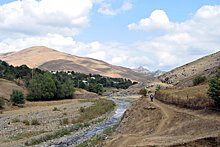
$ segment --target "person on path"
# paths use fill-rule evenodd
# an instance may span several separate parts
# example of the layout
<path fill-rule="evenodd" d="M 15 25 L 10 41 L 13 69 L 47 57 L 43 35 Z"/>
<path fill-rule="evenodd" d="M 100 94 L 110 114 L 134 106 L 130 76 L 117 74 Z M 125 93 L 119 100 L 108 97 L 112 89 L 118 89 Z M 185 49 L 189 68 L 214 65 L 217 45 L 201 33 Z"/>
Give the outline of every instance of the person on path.
<path fill-rule="evenodd" d="M 153 94 L 150 95 L 151 102 L 153 102 Z"/>

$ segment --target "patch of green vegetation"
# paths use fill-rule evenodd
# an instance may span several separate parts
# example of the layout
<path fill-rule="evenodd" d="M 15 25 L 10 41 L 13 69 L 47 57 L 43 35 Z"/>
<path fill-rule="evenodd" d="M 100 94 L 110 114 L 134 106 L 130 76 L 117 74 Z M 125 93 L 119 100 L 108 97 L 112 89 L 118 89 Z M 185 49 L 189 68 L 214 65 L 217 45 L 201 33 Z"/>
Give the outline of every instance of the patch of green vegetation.
<path fill-rule="evenodd" d="M 30 123 L 28 119 L 24 119 L 22 122 L 24 123 L 22 124 L 29 125 L 30 125 Z"/>
<path fill-rule="evenodd" d="M 16 118 L 14 118 L 13 120 L 12 118 L 12 123 L 16 123 L 20 122 L 20 119 Z"/>
<path fill-rule="evenodd" d="M 37 119 L 33 119 L 31 122 L 32 125 L 40 125 L 40 123 Z"/>
<path fill-rule="evenodd" d="M 199 76 L 193 79 L 193 86 L 195 86 L 205 82 L 207 79 L 205 76 Z"/>
<path fill-rule="evenodd" d="M 98 144 L 102 142 L 103 140 L 103 138 L 99 135 L 98 135 L 93 139 L 84 141 L 84 142 L 76 146 L 79 147 L 88 147 L 86 146 L 94 147 Z"/>
<path fill-rule="evenodd" d="M 35 138 L 25 142 L 26 147 L 27 146 L 31 146 L 39 144 L 43 142 L 47 142 L 46 141 L 62 137 L 66 135 L 68 135 L 72 132 L 77 131 L 83 128 L 88 127 L 88 124 L 84 123 L 85 124 L 77 124 L 73 126 L 68 128 L 64 128 L 56 131 L 52 133 L 44 135 L 45 136 L 40 136 L 39 138 Z"/>
<path fill-rule="evenodd" d="M 220 107 L 220 69 L 218 69 L 217 75 L 210 80 L 209 83 L 209 88 L 207 94 L 208 92 L 209 97 L 211 97 L 214 101 L 215 105 L 218 107 Z"/>
<path fill-rule="evenodd" d="M 85 110 L 85 108 L 84 107 L 80 107 L 80 111 L 82 114 Z"/>
<path fill-rule="evenodd" d="M 63 118 L 65 119 L 60 120 L 60 125 L 65 125 L 69 124 L 69 119 L 67 118 Z"/>
<path fill-rule="evenodd" d="M 95 103 L 91 106 L 87 108 L 85 108 L 84 113 L 81 113 L 80 116 L 76 117 L 75 119 L 76 123 L 79 123 L 86 122 L 93 119 L 98 117 L 108 112 L 109 112 L 113 111 L 116 105 L 115 104 L 113 101 L 104 99 L 99 99 L 97 100 L 88 100 L 86 101 L 90 101 Z"/>
<path fill-rule="evenodd" d="M 54 107 L 52 111 L 61 111 L 56 107 Z"/>
<path fill-rule="evenodd" d="M 22 104 L 26 103 L 25 102 L 25 100 L 23 92 L 19 90 L 13 90 L 12 94 L 10 96 L 10 101 L 11 101 L 13 105 Z"/>
<path fill-rule="evenodd" d="M 105 134 L 109 136 L 110 135 L 114 132 L 116 131 L 116 130 L 119 126 L 119 124 L 117 124 L 112 127 L 108 128 L 105 130 L 104 130 L 103 134 Z"/>
<path fill-rule="evenodd" d="M 89 146 L 94 147 L 99 144 L 104 140 L 106 139 L 104 138 L 100 135 L 97 135 L 96 137 L 90 140 L 87 140 L 77 146 L 78 147 L 85 147 Z M 119 124 L 117 124 L 112 127 L 108 128 L 105 130 L 104 130 L 103 134 L 107 135 L 109 135 L 107 136 L 112 135 L 113 131 L 114 133 L 117 128 L 118 128 Z"/>
<path fill-rule="evenodd" d="M 46 132 L 47 131 L 42 130 L 40 131 L 32 132 L 34 131 L 24 133 L 20 133 L 16 135 L 12 136 L 11 136 L 7 139 L 15 141 L 25 138 L 34 137 L 32 136 L 37 136 Z"/>
<path fill-rule="evenodd" d="M 105 120 L 105 118 L 99 118 L 99 119 L 92 121 L 91 120 L 91 124 L 96 124 L 101 122 Z"/>

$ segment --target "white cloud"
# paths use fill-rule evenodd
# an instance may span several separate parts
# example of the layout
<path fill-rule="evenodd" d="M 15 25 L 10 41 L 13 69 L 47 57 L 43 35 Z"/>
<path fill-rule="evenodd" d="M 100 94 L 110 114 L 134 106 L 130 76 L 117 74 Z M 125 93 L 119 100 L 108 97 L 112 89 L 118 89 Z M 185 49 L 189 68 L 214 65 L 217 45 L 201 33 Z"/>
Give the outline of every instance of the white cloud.
<path fill-rule="evenodd" d="M 156 64 L 155 66 L 169 69 L 176 66 L 193 60 L 196 58 L 201 57 L 220 50 L 220 6 L 204 6 L 199 9 L 193 17 L 189 20 L 179 23 L 174 22 L 170 22 L 165 12 L 161 10 L 155 10 L 149 18 L 145 18 L 140 20 L 137 24 L 135 22 L 127 26 L 131 30 L 156 31 L 165 31 L 162 36 L 157 36 L 152 39 L 147 41 L 137 42 L 135 46 L 145 54 L 149 54 L 155 57 Z"/>
<path fill-rule="evenodd" d="M 18 0 L 13 2 L 5 4 L 0 6 L 0 34 L 6 36 L 11 36 L 32 35 L 30 36 L 37 35 L 47 35 L 48 33 L 55 34 L 59 34 L 63 35 L 72 36 L 78 34 L 80 30 L 84 27 L 88 25 L 89 20 L 88 16 L 90 11 L 92 7 L 92 3 L 91 0 L 43 0 L 39 1 L 35 0 L 24 0 L 22 1 Z"/>
<path fill-rule="evenodd" d="M 81 29 L 72 24 L 63 27 L 62 24 L 56 24 L 50 23 L 50 21 L 42 23 L 38 18 L 28 19 L 31 20 L 30 24 L 33 25 L 33 30 L 26 24 L 23 25 L 26 27 L 13 27 L 17 26 L 11 22 L 19 21 L 20 16 L 20 12 L 14 13 L 8 5 L 0 6 L 0 12 L 5 12 L 0 14 L 0 33 L 6 32 L 14 34 L 20 31 L 12 31 L 18 29 L 25 35 L 16 38 L 10 37 L 5 37 L 0 43 L 0 53 L 19 50 L 32 46 L 38 46 L 43 45 L 64 52 L 79 56 L 88 57 L 99 59 L 115 65 L 119 65 L 129 67 L 136 67 L 140 65 L 147 67 L 154 70 L 158 68 L 167 70 L 184 63 L 194 60 L 194 59 L 220 50 L 220 6 L 205 6 L 199 9 L 191 19 L 180 23 L 171 22 L 165 12 L 161 10 L 157 10 L 152 13 L 149 18 L 146 18 L 130 27 L 129 29 L 148 31 L 163 31 L 163 35 L 157 36 L 151 39 L 144 41 L 137 41 L 129 44 L 125 44 L 116 42 L 111 42 L 105 43 L 97 41 L 89 43 L 75 41 L 72 37 L 65 36 L 65 33 L 59 33 L 59 28 L 60 31 L 66 27 L 75 28 L 79 31 Z M 71 20 L 76 20 L 82 16 L 88 17 L 89 10 L 81 11 L 78 14 L 74 14 L 70 16 Z M 42 29 L 46 29 L 48 25 L 52 28 L 58 28 L 53 31 L 49 30 L 44 33 Z M 45 15 L 53 14 L 52 12 L 57 8 L 46 10 Z M 11 25 L 6 29 L 2 29 L 2 27 L 6 22 Z M 29 15 L 22 16 L 20 22 L 23 22 Z M 34 0 L 24 0 L 25 4 L 32 3 Z M 43 24 L 39 28 L 40 33 L 37 32 L 38 30 L 36 26 L 40 23 Z M 63 15 L 67 17 L 68 15 L 64 13 L 72 10 L 64 10 Z M 22 11 L 31 11 L 22 8 Z M 35 35 L 25 36 L 31 33 Z M 51 20 L 56 20 L 56 18 L 50 18 Z M 5 18 L 7 13 L 9 18 Z M 13 8 L 18 6 L 11 5 Z M 35 14 L 33 9 L 32 15 Z M 101 2 L 103 0 L 95 0 Z M 35 3 L 39 4 L 39 2 L 33 2 Z M 43 36 L 38 34 L 45 34 Z M 35 12 L 40 14 L 41 12 Z M 21 3 L 22 1 L 16 3 Z M 2 7 L 7 7 L 7 9 Z"/>
<path fill-rule="evenodd" d="M 133 23 L 128 25 L 128 28 L 131 30 L 143 30 L 147 31 L 158 30 L 169 30 L 173 28 L 175 24 L 170 22 L 168 17 L 166 13 L 162 10 L 156 10 L 152 12 L 149 18 L 145 18 L 140 20 L 138 23 L 139 24 Z"/>
<path fill-rule="evenodd" d="M 133 6 L 131 2 L 125 1 L 121 7 L 117 9 L 114 10 L 111 5 L 111 4 L 103 2 L 104 1 L 99 1 L 97 2 L 101 4 L 101 8 L 98 9 L 98 12 L 106 15 L 111 15 L 113 16 L 125 11 L 127 11 L 131 9 L 132 9 Z"/>

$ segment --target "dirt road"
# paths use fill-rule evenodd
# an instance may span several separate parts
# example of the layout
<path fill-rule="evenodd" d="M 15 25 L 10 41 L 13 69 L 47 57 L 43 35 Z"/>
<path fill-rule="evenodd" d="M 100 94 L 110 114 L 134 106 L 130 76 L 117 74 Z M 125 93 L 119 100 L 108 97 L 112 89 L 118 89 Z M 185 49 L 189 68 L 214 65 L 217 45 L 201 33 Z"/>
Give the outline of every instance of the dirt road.
<path fill-rule="evenodd" d="M 126 113 L 122 122 L 122 126 L 119 131 L 111 137 L 105 142 L 105 146 L 115 146 L 119 147 L 132 146 L 167 146 L 178 145 L 176 146 L 185 145 L 198 145 L 202 143 L 202 145 L 218 145 L 217 137 L 220 133 L 220 114 L 208 111 L 201 110 L 199 111 L 178 108 L 173 106 L 167 105 L 156 100 L 152 104 L 147 97 L 142 99 L 138 100 L 136 104 L 128 111 Z M 206 138 L 212 138 L 212 142 L 211 142 Z"/>

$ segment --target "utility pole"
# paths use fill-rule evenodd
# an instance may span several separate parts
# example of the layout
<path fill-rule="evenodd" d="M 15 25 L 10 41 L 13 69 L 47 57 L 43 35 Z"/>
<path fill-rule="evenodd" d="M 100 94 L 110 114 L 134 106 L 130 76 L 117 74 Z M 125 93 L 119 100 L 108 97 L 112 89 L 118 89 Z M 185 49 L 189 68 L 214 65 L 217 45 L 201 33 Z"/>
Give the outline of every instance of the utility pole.
<path fill-rule="evenodd" d="M 33 78 L 33 68 L 32 70 L 32 80 Z"/>

